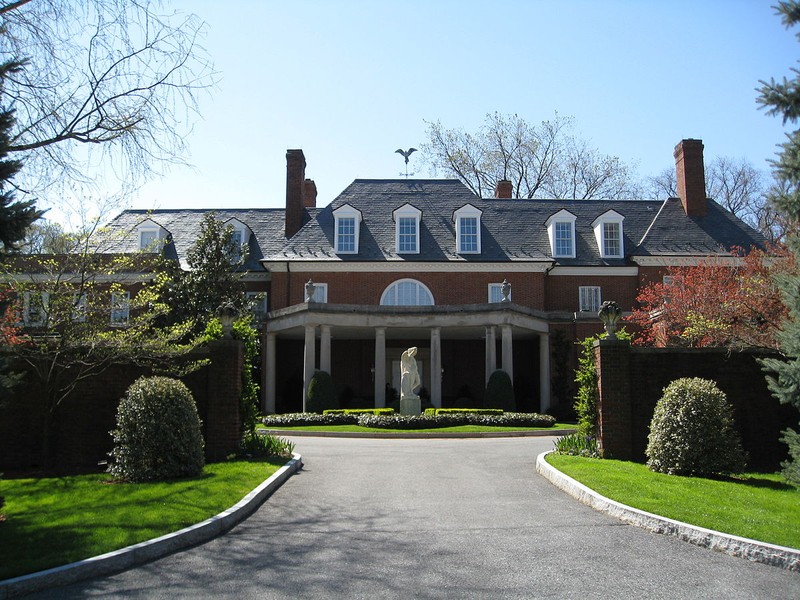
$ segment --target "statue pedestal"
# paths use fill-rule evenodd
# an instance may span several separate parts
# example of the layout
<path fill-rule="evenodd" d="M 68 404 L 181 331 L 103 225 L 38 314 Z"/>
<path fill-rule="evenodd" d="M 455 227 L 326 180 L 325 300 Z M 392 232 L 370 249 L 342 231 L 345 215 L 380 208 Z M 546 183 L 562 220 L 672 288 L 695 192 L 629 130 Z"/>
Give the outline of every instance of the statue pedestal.
<path fill-rule="evenodd" d="M 400 403 L 400 415 L 421 415 L 421 399 L 417 396 L 410 397 L 401 398 Z"/>

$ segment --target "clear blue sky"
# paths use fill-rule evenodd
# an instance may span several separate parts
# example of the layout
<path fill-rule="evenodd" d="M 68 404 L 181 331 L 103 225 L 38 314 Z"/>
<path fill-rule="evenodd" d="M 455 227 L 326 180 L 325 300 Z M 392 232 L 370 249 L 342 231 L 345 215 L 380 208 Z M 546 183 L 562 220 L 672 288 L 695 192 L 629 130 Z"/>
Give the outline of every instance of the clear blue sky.
<path fill-rule="evenodd" d="M 285 149 L 303 148 L 308 163 L 306 175 L 315 180 L 319 191 L 318 206 L 332 201 L 354 178 L 394 178 L 403 170 L 403 158 L 393 151 L 425 142 L 426 121 L 440 120 L 444 126 L 476 130 L 488 112 L 516 113 L 534 124 L 558 114 L 574 117 L 577 132 L 602 151 L 636 165 L 639 175 L 653 175 L 674 165 L 671 151 L 680 139 L 690 137 L 704 140 L 707 161 L 717 155 L 744 158 L 766 170 L 785 132 L 779 118 L 765 116 L 755 102 L 758 80 L 787 75 L 800 57 L 800 46 L 793 31 L 785 30 L 767 0 L 670 1 L 442 0 L 369 1 L 323 0 L 174 0 L 170 5 L 199 15 L 209 25 L 205 44 L 221 77 L 217 91 L 200 102 L 203 118 L 190 137 L 192 169 L 174 167 L 166 177 L 148 183 L 132 201 L 136 208 L 207 207 L 281 207 L 285 200 Z M 420 176 L 429 175 L 414 157 L 409 167 Z"/>

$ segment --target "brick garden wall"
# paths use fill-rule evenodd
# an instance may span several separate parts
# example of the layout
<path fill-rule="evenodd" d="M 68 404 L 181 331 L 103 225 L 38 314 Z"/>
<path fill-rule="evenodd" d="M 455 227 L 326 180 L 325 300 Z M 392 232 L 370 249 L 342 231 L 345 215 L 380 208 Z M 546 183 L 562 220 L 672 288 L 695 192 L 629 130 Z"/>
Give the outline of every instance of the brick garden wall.
<path fill-rule="evenodd" d="M 150 373 L 140 367 L 126 365 L 111 367 L 100 375 L 82 384 L 57 410 L 51 429 L 50 467 L 57 470 L 97 467 L 98 462 L 106 460 L 112 446 L 109 432 L 115 427 L 117 406 L 126 389 L 139 377 Z M 208 355 L 212 363 L 183 379 L 195 398 L 203 425 L 207 461 L 219 460 L 237 449 L 241 426 L 239 408 L 243 351 L 241 341 L 221 340 L 211 346 Z M 42 467 L 42 406 L 37 400 L 41 394 L 30 373 L 14 391 L 14 397 L 6 400 L 0 411 L 0 471 L 31 470 Z"/>
<path fill-rule="evenodd" d="M 775 470 L 786 456 L 786 446 L 779 441 L 780 431 L 788 427 L 796 427 L 800 416 L 793 408 L 779 403 L 768 390 L 764 373 L 756 360 L 765 354 L 751 351 L 729 353 L 723 349 L 634 348 L 624 342 L 604 342 L 596 345 L 595 354 L 600 394 L 599 411 L 600 442 L 605 454 L 619 458 L 644 461 L 649 426 L 656 403 L 669 382 L 682 377 L 699 377 L 715 381 L 734 407 L 735 420 L 745 448 L 749 452 L 751 468 Z"/>

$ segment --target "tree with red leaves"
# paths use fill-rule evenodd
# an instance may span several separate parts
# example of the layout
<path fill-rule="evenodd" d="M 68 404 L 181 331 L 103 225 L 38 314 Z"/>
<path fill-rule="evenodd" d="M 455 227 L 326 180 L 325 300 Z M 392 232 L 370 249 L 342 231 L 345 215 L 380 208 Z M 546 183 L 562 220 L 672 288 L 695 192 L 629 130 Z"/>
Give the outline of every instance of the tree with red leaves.
<path fill-rule="evenodd" d="M 650 283 L 643 288 L 637 298 L 638 306 L 627 320 L 640 328 L 633 341 L 638 345 L 739 348 L 750 347 L 777 349 L 779 345 L 776 335 L 788 311 L 773 278 L 776 273 L 796 272 L 796 258 L 783 247 L 772 247 L 766 251 L 753 248 L 748 254 L 739 249 L 724 257 L 710 257 L 693 266 L 668 268 L 664 281 Z"/>

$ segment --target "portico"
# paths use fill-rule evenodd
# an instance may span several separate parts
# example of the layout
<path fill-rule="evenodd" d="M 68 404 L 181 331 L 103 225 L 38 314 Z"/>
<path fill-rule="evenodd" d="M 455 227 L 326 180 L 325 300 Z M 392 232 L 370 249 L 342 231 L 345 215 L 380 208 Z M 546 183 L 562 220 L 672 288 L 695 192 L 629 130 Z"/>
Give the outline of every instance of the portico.
<path fill-rule="evenodd" d="M 265 400 L 264 412 L 276 412 L 278 389 L 279 339 L 296 345 L 302 340 L 302 400 L 315 370 L 326 370 L 339 385 L 356 385 L 347 378 L 362 379 L 369 374 L 374 407 L 384 407 L 387 403 L 387 392 L 397 388 L 397 372 L 400 352 L 412 345 L 420 346 L 418 362 L 423 384 L 434 407 L 442 407 L 445 387 L 454 399 L 472 382 L 471 394 L 477 396 L 494 370 L 500 368 L 508 373 L 512 380 L 529 382 L 524 393 L 538 397 L 538 409 L 543 413 L 550 407 L 550 354 L 549 325 L 544 314 L 509 302 L 478 305 L 408 306 L 341 305 L 309 302 L 268 313 L 266 329 Z M 515 360 L 514 348 L 525 348 Z M 347 357 L 335 356 L 340 352 L 348 353 Z M 515 380 L 514 365 L 520 372 Z"/>

